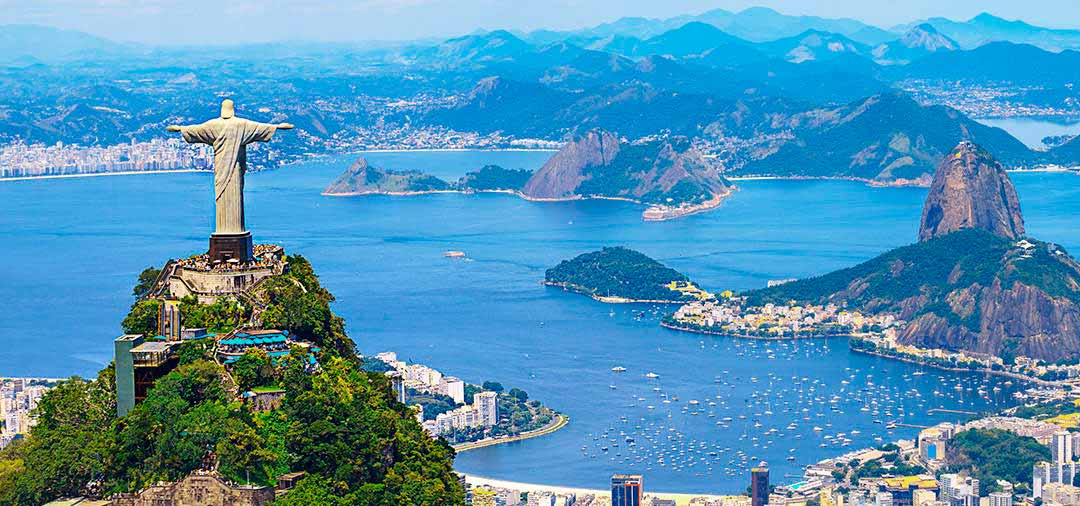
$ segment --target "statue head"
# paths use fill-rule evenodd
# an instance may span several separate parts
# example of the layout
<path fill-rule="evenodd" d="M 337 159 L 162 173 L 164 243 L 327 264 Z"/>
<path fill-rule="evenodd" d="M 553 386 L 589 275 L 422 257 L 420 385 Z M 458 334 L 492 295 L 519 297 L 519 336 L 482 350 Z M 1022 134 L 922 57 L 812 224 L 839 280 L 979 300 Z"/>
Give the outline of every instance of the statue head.
<path fill-rule="evenodd" d="M 235 110 L 234 103 L 231 99 L 226 99 L 222 101 L 221 108 L 221 119 L 229 119 L 235 116 Z"/>

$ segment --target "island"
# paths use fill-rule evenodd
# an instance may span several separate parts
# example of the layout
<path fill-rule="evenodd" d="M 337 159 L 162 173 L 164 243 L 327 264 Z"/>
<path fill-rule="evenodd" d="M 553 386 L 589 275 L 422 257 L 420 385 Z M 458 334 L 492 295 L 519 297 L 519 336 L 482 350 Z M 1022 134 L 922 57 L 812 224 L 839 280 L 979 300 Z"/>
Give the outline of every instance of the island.
<path fill-rule="evenodd" d="M 684 275 L 637 251 L 623 247 L 605 247 L 600 250 L 586 253 L 562 262 L 546 271 L 543 283 L 549 286 L 559 287 L 565 290 L 590 296 L 596 300 L 608 303 L 677 303 L 712 298 L 711 294 L 700 289 Z"/>
<path fill-rule="evenodd" d="M 369 164 L 365 158 L 360 158 L 324 190 L 322 194 L 328 196 L 353 196 L 378 194 L 400 196 L 440 193 L 468 193 L 485 192 L 518 193 L 533 172 L 523 169 L 508 169 L 495 165 L 487 165 L 477 170 L 468 172 L 456 182 L 449 182 L 434 176 L 415 170 L 396 170 L 380 168 Z"/>

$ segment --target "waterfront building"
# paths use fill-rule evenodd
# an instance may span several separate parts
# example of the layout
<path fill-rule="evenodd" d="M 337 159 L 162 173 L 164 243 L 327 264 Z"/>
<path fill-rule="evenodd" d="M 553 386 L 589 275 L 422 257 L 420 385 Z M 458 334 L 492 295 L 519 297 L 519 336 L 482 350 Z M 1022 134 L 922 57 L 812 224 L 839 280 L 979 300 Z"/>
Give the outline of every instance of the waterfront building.
<path fill-rule="evenodd" d="M 644 506 L 643 501 L 644 492 L 643 489 L 643 479 L 642 475 L 632 474 L 616 474 L 611 477 L 611 506 Z"/>
<path fill-rule="evenodd" d="M 485 426 L 492 426 L 498 424 L 498 412 L 497 393 L 492 391 L 485 391 L 474 394 L 474 403 L 480 415 L 480 423 Z"/>
<path fill-rule="evenodd" d="M 757 467 L 751 469 L 751 506 L 763 506 L 768 503 L 769 491 L 769 471 L 764 462 Z"/>
<path fill-rule="evenodd" d="M 1011 493 L 998 492 L 994 492 L 989 494 L 989 506 L 1012 506 L 1013 501 L 1013 497 Z"/>
<path fill-rule="evenodd" d="M 1053 436 L 1051 447 L 1052 453 L 1052 463 L 1057 464 L 1064 464 L 1071 463 L 1073 459 L 1072 438 L 1069 432 L 1065 431 L 1058 431 Z"/>
<path fill-rule="evenodd" d="M 920 460 L 929 467 L 936 469 L 944 465 L 946 442 L 951 436 L 951 431 L 938 426 L 922 430 L 919 434 L 917 440 L 917 444 Z"/>
<path fill-rule="evenodd" d="M 536 492 L 530 491 L 527 495 L 527 499 L 526 506 L 555 506 L 555 495 L 549 492 Z"/>
<path fill-rule="evenodd" d="M 926 475 L 910 476 L 890 478 L 886 478 L 882 480 L 882 486 L 883 490 L 892 496 L 892 502 L 893 506 L 914 506 L 915 492 L 929 492 L 930 496 L 930 500 L 934 500 L 934 491 L 938 490 L 939 486 L 938 482 L 932 476 Z"/>

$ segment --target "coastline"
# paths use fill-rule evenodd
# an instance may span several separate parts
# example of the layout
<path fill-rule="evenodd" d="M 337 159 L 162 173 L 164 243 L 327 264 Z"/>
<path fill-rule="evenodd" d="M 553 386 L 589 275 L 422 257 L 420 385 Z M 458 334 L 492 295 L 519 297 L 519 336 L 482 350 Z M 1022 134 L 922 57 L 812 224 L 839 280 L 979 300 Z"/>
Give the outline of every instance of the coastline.
<path fill-rule="evenodd" d="M 486 439 L 472 442 L 460 443 L 452 446 L 457 453 L 497 445 L 521 441 L 551 434 L 565 427 L 569 424 L 570 420 L 569 416 L 560 413 L 556 413 L 556 418 L 543 427 L 530 431 L 524 432 L 514 436 L 498 439 Z"/>
<path fill-rule="evenodd" d="M 593 489 L 536 484 L 495 479 L 464 473 L 466 483 L 475 487 L 480 486 L 487 486 L 495 488 L 503 488 L 517 490 L 532 490 L 557 494 L 568 494 L 583 495 L 588 494 L 596 496 L 610 496 L 611 489 Z M 680 505 L 685 505 L 693 498 L 702 497 L 713 499 L 721 499 L 732 495 L 699 494 L 670 492 L 658 492 L 647 489 L 644 495 L 657 498 L 673 500 Z"/>
<path fill-rule="evenodd" d="M 22 181 L 56 179 L 71 179 L 95 177 L 141 175 L 150 174 L 185 173 L 193 173 L 198 172 L 213 173 L 212 169 L 170 169 L 168 170 L 128 171 L 104 172 L 76 174 L 49 175 L 12 177 L 0 178 L 0 182 Z"/>
<path fill-rule="evenodd" d="M 467 195 L 481 193 L 496 193 L 512 195 L 530 202 L 562 202 L 588 200 L 602 200 L 626 202 L 638 205 L 649 206 L 642 213 L 642 220 L 648 222 L 655 222 L 672 220 L 713 210 L 719 207 L 726 198 L 734 192 L 730 190 L 722 194 L 714 194 L 710 200 L 690 206 L 669 206 L 650 204 L 634 199 L 623 197 L 599 196 L 584 196 L 578 195 L 567 197 L 535 197 L 526 195 L 519 190 L 505 189 L 484 189 L 480 190 L 464 189 L 448 189 L 446 190 L 390 191 L 368 190 L 368 191 L 350 192 L 324 191 L 320 195 L 331 197 L 350 197 L 374 195 L 382 195 L 398 197 L 404 197 L 437 194 L 460 194 Z"/>
<path fill-rule="evenodd" d="M 841 334 L 810 336 L 796 336 L 790 337 L 780 336 L 776 337 L 762 336 L 743 335 L 717 331 L 704 330 L 695 328 L 676 325 L 661 321 L 660 326 L 671 330 L 708 335 L 714 335 L 733 338 L 758 340 L 767 341 L 778 341 L 814 339 L 848 338 L 855 337 L 850 334 Z"/>
<path fill-rule="evenodd" d="M 542 279 L 541 284 L 547 286 L 560 288 L 568 292 L 577 294 L 587 296 L 601 303 L 616 304 L 684 304 L 688 302 L 687 300 L 663 300 L 635 299 L 613 296 L 601 296 L 585 292 L 581 290 L 577 290 L 564 283 L 553 282 Z"/>
<path fill-rule="evenodd" d="M 873 188 L 928 188 L 930 183 L 929 179 L 900 179 L 884 182 L 863 178 L 844 176 L 811 176 L 789 175 L 764 175 L 724 176 L 728 181 L 754 181 L 777 180 L 804 181 L 822 180 L 829 181 L 848 181 L 862 183 Z M 1026 168 L 1008 168 L 1005 172 L 1012 173 L 1072 173 L 1080 175 L 1080 170 L 1058 165 L 1048 165 Z"/>
<path fill-rule="evenodd" d="M 1006 377 L 1037 384 L 1041 386 L 1049 386 L 1056 387 L 1065 386 L 1065 383 L 1055 382 L 1045 380 L 1007 371 L 998 371 L 986 368 L 973 369 L 965 368 L 948 367 L 918 360 L 912 358 L 904 357 L 873 351 L 851 348 L 849 346 L 850 351 L 895 360 L 901 361 L 913 364 L 951 372 L 960 372 L 983 373 Z"/>

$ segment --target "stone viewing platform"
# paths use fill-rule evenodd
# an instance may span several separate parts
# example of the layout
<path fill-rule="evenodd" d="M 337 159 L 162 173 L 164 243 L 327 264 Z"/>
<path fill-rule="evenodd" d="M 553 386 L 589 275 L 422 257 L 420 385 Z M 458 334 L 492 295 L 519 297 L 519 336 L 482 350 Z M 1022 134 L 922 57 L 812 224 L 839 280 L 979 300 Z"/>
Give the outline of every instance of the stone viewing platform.
<path fill-rule="evenodd" d="M 212 303 L 222 296 L 236 295 L 249 290 L 265 279 L 283 274 L 286 266 L 284 249 L 277 245 L 267 244 L 254 245 L 254 256 L 250 262 L 242 262 L 236 259 L 212 262 L 208 254 L 197 255 L 184 259 L 170 260 L 163 270 L 152 293 L 156 295 L 166 295 L 177 300 L 187 296 L 196 296 L 200 303 Z"/>

